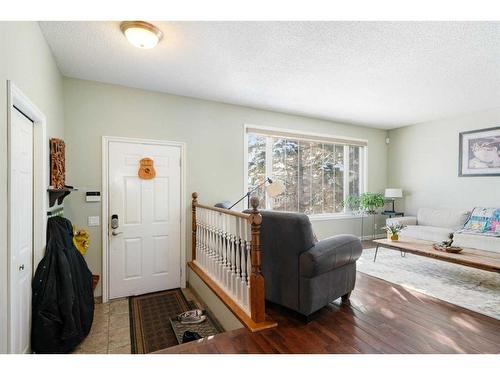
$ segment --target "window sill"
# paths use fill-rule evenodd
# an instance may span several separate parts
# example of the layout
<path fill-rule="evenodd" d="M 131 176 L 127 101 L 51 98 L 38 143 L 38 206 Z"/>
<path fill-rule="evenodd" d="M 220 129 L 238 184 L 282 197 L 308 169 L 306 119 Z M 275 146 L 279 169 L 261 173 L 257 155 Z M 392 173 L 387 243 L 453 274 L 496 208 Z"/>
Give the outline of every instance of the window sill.
<path fill-rule="evenodd" d="M 341 213 L 339 214 L 324 214 L 310 215 L 309 218 L 311 222 L 316 221 L 337 220 L 355 219 L 359 219 L 368 217 L 368 215 L 359 215 L 351 213 Z"/>

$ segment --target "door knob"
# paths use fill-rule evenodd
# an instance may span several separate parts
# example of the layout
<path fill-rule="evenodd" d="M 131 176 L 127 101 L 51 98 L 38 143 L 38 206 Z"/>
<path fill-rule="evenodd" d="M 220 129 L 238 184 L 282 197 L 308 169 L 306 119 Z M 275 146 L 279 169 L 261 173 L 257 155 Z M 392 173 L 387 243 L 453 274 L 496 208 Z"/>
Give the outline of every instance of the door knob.
<path fill-rule="evenodd" d="M 111 232 L 113 236 L 117 236 L 123 233 L 124 232 L 116 232 L 115 230 L 111 230 L 113 231 Z"/>
<path fill-rule="evenodd" d="M 24 269 L 25 267 L 23 263 L 20 267 L 19 265 L 19 271 L 25 270 Z"/>

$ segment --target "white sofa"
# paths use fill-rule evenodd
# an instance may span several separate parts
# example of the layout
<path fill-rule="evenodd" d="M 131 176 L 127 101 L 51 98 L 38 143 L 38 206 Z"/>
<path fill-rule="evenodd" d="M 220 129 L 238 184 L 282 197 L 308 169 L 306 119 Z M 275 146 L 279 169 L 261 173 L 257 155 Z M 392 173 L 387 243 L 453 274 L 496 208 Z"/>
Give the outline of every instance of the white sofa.
<path fill-rule="evenodd" d="M 457 230 L 462 229 L 470 214 L 470 212 L 463 210 L 440 208 L 441 209 L 422 208 L 417 211 L 417 216 L 411 216 L 391 218 L 386 221 L 387 225 L 398 222 L 407 226 L 400 233 L 400 238 L 412 238 L 436 242 L 447 240 L 450 233 L 454 233 L 454 245 L 464 247 L 496 252 L 500 253 L 500 237 L 494 237 L 476 234 L 455 233 Z"/>

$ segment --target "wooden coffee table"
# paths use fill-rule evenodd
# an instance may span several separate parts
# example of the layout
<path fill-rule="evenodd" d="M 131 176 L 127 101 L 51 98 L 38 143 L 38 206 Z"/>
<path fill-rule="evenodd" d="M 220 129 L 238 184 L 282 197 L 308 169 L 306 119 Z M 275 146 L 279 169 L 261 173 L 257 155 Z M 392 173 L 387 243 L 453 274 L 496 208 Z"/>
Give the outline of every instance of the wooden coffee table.
<path fill-rule="evenodd" d="M 403 258 L 407 252 L 417 255 L 428 257 L 448 262 L 492 272 L 500 273 L 500 253 L 480 250 L 476 249 L 464 248 L 463 251 L 457 254 L 440 251 L 433 248 L 433 242 L 418 240 L 401 239 L 397 241 L 391 241 L 387 239 L 373 240 L 377 245 L 374 258 L 375 263 L 379 247 L 396 250 L 400 251 Z"/>

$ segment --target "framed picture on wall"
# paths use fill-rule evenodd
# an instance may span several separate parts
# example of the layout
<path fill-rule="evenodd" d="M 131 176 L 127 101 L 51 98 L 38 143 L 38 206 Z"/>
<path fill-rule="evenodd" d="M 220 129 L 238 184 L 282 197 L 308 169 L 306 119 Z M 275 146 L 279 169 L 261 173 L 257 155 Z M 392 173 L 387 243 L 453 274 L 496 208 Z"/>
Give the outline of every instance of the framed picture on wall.
<path fill-rule="evenodd" d="M 500 126 L 493 128 L 483 129 L 464 132 L 459 133 L 459 176 L 500 176 Z"/>

